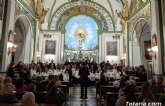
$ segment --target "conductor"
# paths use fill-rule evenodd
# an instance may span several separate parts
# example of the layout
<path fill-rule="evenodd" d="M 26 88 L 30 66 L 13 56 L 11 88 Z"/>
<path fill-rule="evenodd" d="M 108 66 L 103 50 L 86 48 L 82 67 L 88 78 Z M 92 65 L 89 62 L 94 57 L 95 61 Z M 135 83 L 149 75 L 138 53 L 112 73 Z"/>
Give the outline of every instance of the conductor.
<path fill-rule="evenodd" d="M 89 72 L 88 67 L 87 67 L 85 62 L 81 63 L 80 62 L 79 76 L 80 76 L 81 88 L 81 97 L 79 98 L 83 99 L 85 97 L 85 99 L 87 99 L 87 90 L 88 78 Z M 85 96 L 84 95 L 84 87 L 85 89 Z"/>

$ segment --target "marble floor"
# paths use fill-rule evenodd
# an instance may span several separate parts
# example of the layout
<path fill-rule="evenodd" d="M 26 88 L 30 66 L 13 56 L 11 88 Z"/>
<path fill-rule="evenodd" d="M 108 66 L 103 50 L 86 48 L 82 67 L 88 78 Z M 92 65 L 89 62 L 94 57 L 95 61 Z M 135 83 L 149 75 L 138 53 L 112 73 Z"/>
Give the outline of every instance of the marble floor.
<path fill-rule="evenodd" d="M 100 105 L 99 104 L 96 99 L 96 88 L 94 87 L 88 87 L 88 96 L 87 94 L 88 98 L 86 99 L 82 99 L 80 98 L 81 92 L 80 87 L 71 87 L 70 90 L 71 96 L 69 98 L 68 103 L 67 101 L 66 106 L 102 106 Z"/>

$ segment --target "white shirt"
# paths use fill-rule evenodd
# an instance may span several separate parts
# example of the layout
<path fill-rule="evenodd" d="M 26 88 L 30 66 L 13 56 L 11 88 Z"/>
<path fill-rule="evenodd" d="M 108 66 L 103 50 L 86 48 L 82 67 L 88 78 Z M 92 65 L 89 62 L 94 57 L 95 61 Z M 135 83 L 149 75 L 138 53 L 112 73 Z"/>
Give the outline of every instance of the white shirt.
<path fill-rule="evenodd" d="M 120 72 L 117 72 L 116 75 L 116 79 L 120 79 L 121 77 L 120 76 Z"/>
<path fill-rule="evenodd" d="M 111 78 L 115 78 L 115 73 L 111 71 L 110 73 L 109 71 L 109 77 Z"/>
<path fill-rule="evenodd" d="M 78 80 L 80 78 L 79 73 L 78 69 L 77 71 L 76 69 L 74 77 L 75 76 Z"/>
<path fill-rule="evenodd" d="M 96 73 L 96 79 L 100 79 L 100 73 Z"/>
<path fill-rule="evenodd" d="M 90 73 L 89 77 L 91 81 L 95 81 L 96 78 L 94 73 Z"/>
<path fill-rule="evenodd" d="M 65 74 L 67 73 L 63 74 L 63 80 L 65 81 L 69 81 L 69 74 Z"/>

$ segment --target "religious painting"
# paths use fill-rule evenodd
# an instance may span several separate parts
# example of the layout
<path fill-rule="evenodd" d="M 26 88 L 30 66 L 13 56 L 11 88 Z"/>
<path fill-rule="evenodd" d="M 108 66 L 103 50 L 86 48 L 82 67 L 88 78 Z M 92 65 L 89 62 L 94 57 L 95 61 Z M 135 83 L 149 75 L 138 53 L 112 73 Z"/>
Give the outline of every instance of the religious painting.
<path fill-rule="evenodd" d="M 76 50 L 80 51 L 89 50 L 95 50 L 99 48 L 97 48 L 98 44 L 98 27 L 96 22 L 95 21 L 95 20 L 88 16 L 84 15 L 79 15 L 72 17 L 67 23 L 65 29 L 66 29 L 65 44 L 65 49 L 68 50 Z"/>
<path fill-rule="evenodd" d="M 14 37 L 13 30 L 10 30 L 8 36 L 8 42 L 13 43 Z"/>
<path fill-rule="evenodd" d="M 113 55 L 117 56 L 117 42 L 108 42 L 110 41 L 106 42 L 107 55 Z"/>
<path fill-rule="evenodd" d="M 157 36 L 154 34 L 152 37 L 152 41 L 151 44 L 152 42 L 152 47 L 157 46 Z"/>
<path fill-rule="evenodd" d="M 151 40 L 149 41 L 144 41 L 144 45 L 145 53 L 145 58 L 149 60 L 153 59 L 151 58 L 153 57 L 149 55 L 148 47 L 149 48 L 151 48 Z"/>
<path fill-rule="evenodd" d="M 56 41 L 52 40 L 46 40 L 45 43 L 45 54 L 55 54 L 56 50 L 55 52 L 56 48 Z"/>
<path fill-rule="evenodd" d="M 148 61 L 147 65 L 148 67 L 148 71 L 151 72 L 152 72 L 152 61 Z"/>

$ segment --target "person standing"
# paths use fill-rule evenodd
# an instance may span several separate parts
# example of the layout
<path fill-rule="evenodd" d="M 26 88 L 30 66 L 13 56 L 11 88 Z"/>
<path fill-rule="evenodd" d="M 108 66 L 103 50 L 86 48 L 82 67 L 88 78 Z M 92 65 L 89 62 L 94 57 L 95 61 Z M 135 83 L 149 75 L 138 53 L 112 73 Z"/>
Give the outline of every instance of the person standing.
<path fill-rule="evenodd" d="M 56 66 L 53 60 L 52 59 L 50 64 L 49 62 L 49 69 L 52 68 L 52 69 L 56 69 Z"/>
<path fill-rule="evenodd" d="M 87 85 L 89 80 L 88 79 L 89 72 L 88 67 L 87 68 L 85 61 L 84 63 L 80 63 L 79 76 L 80 76 L 81 88 L 81 97 L 79 98 L 83 99 L 85 97 L 85 99 L 87 99 Z M 84 95 L 84 87 L 85 89 L 85 96 Z"/>

